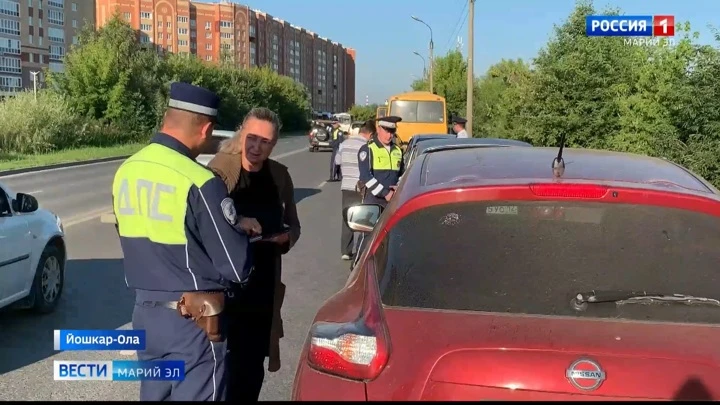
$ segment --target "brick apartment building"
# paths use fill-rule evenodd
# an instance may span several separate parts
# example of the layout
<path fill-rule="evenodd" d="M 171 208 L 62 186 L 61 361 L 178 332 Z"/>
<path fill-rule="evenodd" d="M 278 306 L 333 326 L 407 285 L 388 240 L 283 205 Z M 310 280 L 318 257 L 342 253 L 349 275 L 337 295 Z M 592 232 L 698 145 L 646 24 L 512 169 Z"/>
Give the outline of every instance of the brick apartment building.
<path fill-rule="evenodd" d="M 117 12 L 140 33 L 140 41 L 153 44 L 161 51 L 184 54 L 193 54 L 209 62 L 230 58 L 239 67 L 266 66 L 305 85 L 311 94 L 313 110 L 339 112 L 348 110 L 355 102 L 355 51 L 305 29 L 257 10 L 253 10 L 243 5 L 226 1 L 215 3 L 185 0 L 95 0 L 95 25 L 100 27 Z"/>
<path fill-rule="evenodd" d="M 77 41 L 77 37 L 86 22 L 94 23 L 94 4 L 89 0 L 0 0 L 0 96 L 34 86 L 31 72 L 39 72 L 44 68 L 48 68 L 52 71 L 62 70 L 62 58 L 73 43 Z M 42 73 L 38 73 L 38 80 L 42 81 Z"/>

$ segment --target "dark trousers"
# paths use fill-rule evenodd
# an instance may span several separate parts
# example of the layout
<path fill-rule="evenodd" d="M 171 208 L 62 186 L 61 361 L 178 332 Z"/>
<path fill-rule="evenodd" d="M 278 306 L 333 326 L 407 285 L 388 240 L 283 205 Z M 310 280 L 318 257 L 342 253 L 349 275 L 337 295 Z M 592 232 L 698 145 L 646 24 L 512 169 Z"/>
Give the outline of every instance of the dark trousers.
<path fill-rule="evenodd" d="M 181 317 L 177 311 L 138 300 L 136 300 L 132 318 L 133 328 L 146 331 L 146 349 L 136 352 L 140 361 L 181 360 L 185 362 L 185 379 L 181 381 L 142 381 L 140 388 L 140 401 L 224 401 L 226 397 L 227 383 L 225 372 L 225 362 L 227 347 L 226 342 L 210 342 L 205 332 L 196 325 L 194 321 Z"/>
<path fill-rule="evenodd" d="M 355 232 L 350 229 L 345 221 L 342 221 L 341 240 L 341 255 L 348 255 L 352 256 L 353 252 L 353 244 Z M 349 190 L 341 190 L 342 206 L 343 210 L 348 207 L 362 203 L 360 194 L 358 192 Z"/>
<path fill-rule="evenodd" d="M 234 297 L 227 302 L 230 320 L 228 336 L 228 386 L 227 401 L 245 401 L 258 402 L 265 374 L 264 361 L 269 354 L 270 336 L 273 314 L 272 308 L 274 297 L 274 282 L 268 278 L 259 279 L 252 277 L 245 289 L 234 292 Z M 257 272 L 266 271 L 271 274 L 273 269 L 256 269 Z"/>
<path fill-rule="evenodd" d="M 332 180 L 338 180 L 339 178 L 339 166 L 335 164 L 335 158 L 338 152 L 338 148 L 334 147 L 333 147 L 330 159 L 330 175 L 329 179 Z"/>

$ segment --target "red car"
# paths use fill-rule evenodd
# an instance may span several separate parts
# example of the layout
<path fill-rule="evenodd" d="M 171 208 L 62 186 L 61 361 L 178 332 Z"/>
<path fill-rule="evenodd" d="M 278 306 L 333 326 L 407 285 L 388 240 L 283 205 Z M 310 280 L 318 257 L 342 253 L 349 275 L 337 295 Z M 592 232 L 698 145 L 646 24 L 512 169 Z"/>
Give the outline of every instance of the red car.
<path fill-rule="evenodd" d="M 320 307 L 300 357 L 294 383 L 292 400 L 583 400 L 720 399 L 720 192 L 699 176 L 666 160 L 604 151 L 565 149 L 565 170 L 553 169 L 558 149 L 509 147 L 447 150 L 424 154 L 411 166 L 382 217 L 378 206 L 360 205 L 347 210 L 348 224 L 357 231 L 367 231 L 368 244 L 345 287 Z"/>

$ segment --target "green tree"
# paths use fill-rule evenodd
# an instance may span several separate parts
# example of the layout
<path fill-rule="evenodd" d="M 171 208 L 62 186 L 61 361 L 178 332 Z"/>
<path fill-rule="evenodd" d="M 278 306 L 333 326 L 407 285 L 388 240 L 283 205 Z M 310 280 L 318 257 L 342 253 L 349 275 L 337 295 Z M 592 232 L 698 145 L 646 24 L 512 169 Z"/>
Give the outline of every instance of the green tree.
<path fill-rule="evenodd" d="M 459 114 L 463 115 L 466 110 L 467 86 L 467 63 L 460 51 L 454 50 L 448 52 L 445 56 L 434 59 L 433 84 L 435 93 L 446 99 L 447 110 L 453 114 Z M 413 81 L 411 86 L 414 91 L 429 91 L 429 82 L 427 77 Z"/>
<path fill-rule="evenodd" d="M 360 121 L 365 121 L 370 119 L 374 119 L 376 117 L 378 105 L 376 104 L 371 104 L 367 106 L 359 105 L 354 105 L 350 108 L 349 113 L 353 116 L 353 120 Z"/>

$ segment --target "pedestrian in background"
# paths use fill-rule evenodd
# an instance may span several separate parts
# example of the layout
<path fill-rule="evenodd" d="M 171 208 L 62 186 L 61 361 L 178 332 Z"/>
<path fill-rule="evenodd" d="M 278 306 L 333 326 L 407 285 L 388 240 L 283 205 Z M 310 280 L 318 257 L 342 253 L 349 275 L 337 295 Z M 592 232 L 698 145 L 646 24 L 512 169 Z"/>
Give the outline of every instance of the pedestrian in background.
<path fill-rule="evenodd" d="M 300 238 L 300 226 L 294 196 L 294 186 L 287 167 L 269 157 L 278 140 L 281 124 L 277 115 L 267 108 L 254 108 L 247 114 L 235 136 L 222 144 L 219 151 L 208 166 L 222 178 L 239 214 L 257 218 L 267 239 L 252 243 L 256 269 L 242 291 L 237 291 L 230 304 L 231 321 L 228 339 L 229 351 L 229 380 L 228 400 L 258 401 L 265 374 L 263 361 L 269 356 L 268 370 L 274 372 L 280 368 L 279 339 L 283 337 L 281 310 L 286 288 L 282 281 L 282 255 L 287 253 Z"/>
<path fill-rule="evenodd" d="M 338 121 L 333 121 L 332 125 L 332 129 L 330 133 L 330 146 L 332 147 L 332 151 L 330 159 L 330 176 L 327 182 L 334 182 L 340 180 L 338 170 L 335 163 L 335 158 L 338 152 L 339 145 L 342 141 L 342 138 L 340 129 L 340 125 Z"/>
<path fill-rule="evenodd" d="M 375 131 L 375 125 L 373 120 L 369 120 L 360 128 L 357 135 L 352 135 L 345 140 L 340 147 L 341 165 L 342 178 L 341 187 L 342 211 L 348 207 L 362 203 L 362 200 L 357 188 L 360 177 L 360 172 L 358 162 L 358 153 L 361 147 L 367 145 L 372 136 Z M 341 240 L 341 256 L 343 260 L 351 260 L 355 252 L 353 251 L 354 245 L 355 234 L 347 225 L 345 221 L 342 221 Z"/>
<path fill-rule="evenodd" d="M 153 138 L 150 144 L 126 160 L 116 172 L 112 187 L 113 207 L 124 258 L 123 262 L 127 287 L 135 289 L 136 299 L 132 318 L 133 328 L 146 331 L 146 349 L 136 352 L 140 361 L 179 360 L 185 363 L 184 381 L 142 381 L 140 387 L 140 401 L 224 401 L 226 394 L 225 360 L 227 349 L 223 326 L 225 291 L 247 281 L 251 272 L 251 261 L 248 236 L 236 230 L 237 224 L 248 232 L 262 232 L 259 223 L 247 218 L 239 221 L 224 184 L 211 171 L 194 161 L 212 133 L 220 99 L 208 90 L 185 83 L 174 83 L 170 89 L 169 106 L 165 113 L 161 130 Z"/>
<path fill-rule="evenodd" d="M 457 136 L 457 138 L 468 138 L 469 136 L 465 128 L 467 121 L 466 119 L 460 117 L 456 117 L 452 119 L 453 127 L 453 131 Z"/>

